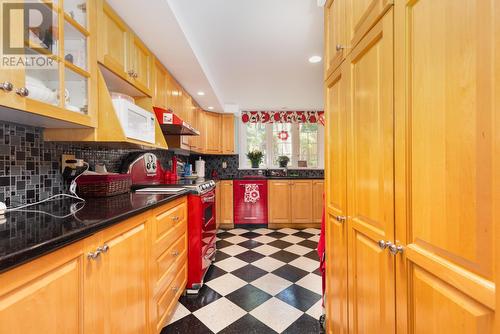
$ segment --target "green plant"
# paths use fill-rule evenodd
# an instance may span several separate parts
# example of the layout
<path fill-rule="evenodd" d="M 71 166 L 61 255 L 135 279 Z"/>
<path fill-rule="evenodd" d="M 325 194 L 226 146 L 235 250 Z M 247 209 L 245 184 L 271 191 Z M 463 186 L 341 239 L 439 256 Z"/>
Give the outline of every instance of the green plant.
<path fill-rule="evenodd" d="M 279 156 L 277 160 L 279 164 L 280 167 L 286 167 L 288 164 L 290 160 L 291 159 L 287 156 Z"/>
<path fill-rule="evenodd" d="M 251 161 L 252 165 L 252 167 L 258 167 L 263 160 L 263 156 L 264 156 L 263 152 L 259 150 L 252 150 L 254 151 L 249 151 L 246 155 L 249 160 Z"/>

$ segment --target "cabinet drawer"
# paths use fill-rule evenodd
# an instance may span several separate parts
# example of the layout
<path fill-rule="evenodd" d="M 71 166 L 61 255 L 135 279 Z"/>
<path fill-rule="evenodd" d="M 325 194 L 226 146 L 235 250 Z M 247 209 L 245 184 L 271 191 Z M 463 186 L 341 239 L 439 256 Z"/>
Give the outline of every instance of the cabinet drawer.
<path fill-rule="evenodd" d="M 184 290 L 186 284 L 187 278 L 187 266 L 185 262 L 182 267 L 178 270 L 177 275 L 160 298 L 155 299 L 156 313 L 156 317 L 157 321 L 156 326 L 157 332 L 160 332 L 166 322 L 170 317 L 175 308 L 178 299 Z"/>
<path fill-rule="evenodd" d="M 182 222 L 187 220 L 187 204 L 185 198 L 175 201 L 173 205 L 162 207 L 154 211 L 152 234 L 152 239 L 154 243 L 160 242 L 172 228 L 178 225 Z"/>
<path fill-rule="evenodd" d="M 185 232 L 176 242 L 154 261 L 154 268 L 152 273 L 154 285 L 153 294 L 155 295 L 160 292 L 163 288 L 171 282 L 175 275 L 175 270 L 185 263 L 187 258 L 187 235 Z M 178 259 L 178 263 L 174 263 L 177 261 Z"/>

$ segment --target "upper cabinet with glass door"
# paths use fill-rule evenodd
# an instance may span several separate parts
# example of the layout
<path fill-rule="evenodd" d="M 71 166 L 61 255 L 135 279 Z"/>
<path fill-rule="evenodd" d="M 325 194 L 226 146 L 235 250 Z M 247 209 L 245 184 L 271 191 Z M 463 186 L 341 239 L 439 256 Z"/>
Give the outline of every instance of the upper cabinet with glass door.
<path fill-rule="evenodd" d="M 154 56 L 141 41 L 105 1 L 98 0 L 99 5 L 98 14 L 98 30 L 99 34 L 98 43 L 98 61 L 107 68 L 134 86 L 147 95 L 152 96 L 154 85 Z"/>
<path fill-rule="evenodd" d="M 7 17 L 13 21 L 7 35 L 13 35 L 6 41 L 1 41 L 3 46 L 10 43 L 16 46 L 17 54 L 13 53 L 9 56 L 17 61 L 17 66 L 6 69 L 2 68 L 1 74 L 6 73 L 6 78 L 0 78 L 4 88 L 10 88 L 7 82 L 12 82 L 11 94 L 17 96 L 6 99 L 0 98 L 2 105 L 26 111 L 49 118 L 86 126 L 95 126 L 95 84 L 93 84 L 95 72 L 95 49 L 91 36 L 93 17 L 93 7 L 84 0 L 59 0 L 54 2 L 40 1 L 30 1 L 18 2 L 15 6 L 4 5 L 2 9 Z M 51 122 L 44 122 L 44 126 L 50 127 Z"/>

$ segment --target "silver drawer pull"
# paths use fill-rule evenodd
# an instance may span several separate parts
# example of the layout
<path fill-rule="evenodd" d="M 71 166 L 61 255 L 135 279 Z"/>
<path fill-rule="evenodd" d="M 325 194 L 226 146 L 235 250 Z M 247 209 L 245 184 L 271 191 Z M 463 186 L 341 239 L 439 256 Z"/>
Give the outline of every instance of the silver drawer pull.
<path fill-rule="evenodd" d="M 100 256 L 101 252 L 101 251 L 102 250 L 98 249 L 94 252 L 90 252 L 87 254 L 87 258 L 90 260 L 95 260 Z"/>
<path fill-rule="evenodd" d="M 175 257 L 179 256 L 179 251 L 175 250 L 170 254 L 173 254 L 171 255 Z"/>
<path fill-rule="evenodd" d="M 172 290 L 175 292 L 179 291 L 179 287 L 172 287 Z"/>

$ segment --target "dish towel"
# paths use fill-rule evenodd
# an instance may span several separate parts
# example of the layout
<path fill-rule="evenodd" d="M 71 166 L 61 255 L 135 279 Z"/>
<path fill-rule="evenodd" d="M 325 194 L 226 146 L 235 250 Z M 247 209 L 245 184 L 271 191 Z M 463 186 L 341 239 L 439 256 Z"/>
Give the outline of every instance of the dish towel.
<path fill-rule="evenodd" d="M 244 202 L 247 203 L 256 203 L 260 198 L 260 194 L 259 189 L 257 184 L 245 184 Z"/>

